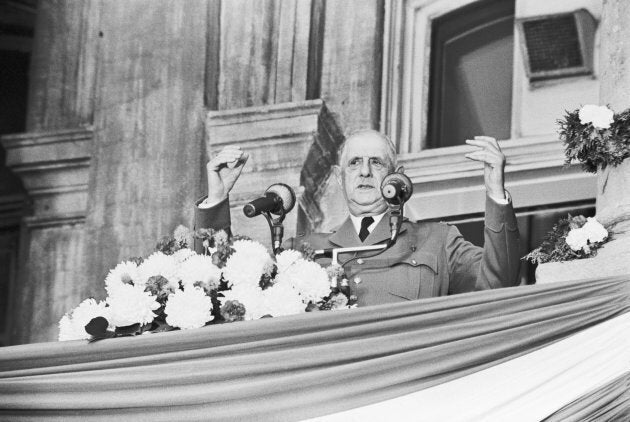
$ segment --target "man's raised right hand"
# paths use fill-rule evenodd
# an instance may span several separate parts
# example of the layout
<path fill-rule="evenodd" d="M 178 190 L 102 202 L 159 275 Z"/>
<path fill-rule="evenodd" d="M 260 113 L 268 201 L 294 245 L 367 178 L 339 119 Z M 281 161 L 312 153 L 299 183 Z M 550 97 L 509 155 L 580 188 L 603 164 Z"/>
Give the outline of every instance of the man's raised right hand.
<path fill-rule="evenodd" d="M 239 177 L 247 160 L 250 156 L 241 150 L 239 146 L 226 146 L 207 163 L 208 194 L 207 198 L 204 202 L 205 205 L 215 205 L 227 198 L 236 181 Z"/>

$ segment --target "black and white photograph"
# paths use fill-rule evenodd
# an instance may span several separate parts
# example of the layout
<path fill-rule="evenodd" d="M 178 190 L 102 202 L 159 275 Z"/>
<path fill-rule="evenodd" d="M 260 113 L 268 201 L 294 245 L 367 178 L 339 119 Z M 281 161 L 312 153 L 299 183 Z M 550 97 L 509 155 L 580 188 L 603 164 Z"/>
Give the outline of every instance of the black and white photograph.
<path fill-rule="evenodd" d="M 0 0 L 0 421 L 72 421 L 539 422 L 630 422 L 630 3 L 626 0 Z"/>

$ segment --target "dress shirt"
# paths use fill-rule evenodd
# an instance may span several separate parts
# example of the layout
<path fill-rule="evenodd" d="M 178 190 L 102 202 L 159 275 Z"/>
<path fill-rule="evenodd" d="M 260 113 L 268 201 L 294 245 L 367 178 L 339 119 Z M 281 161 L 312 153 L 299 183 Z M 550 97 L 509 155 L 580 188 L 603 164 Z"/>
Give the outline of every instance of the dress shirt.
<path fill-rule="evenodd" d="M 357 234 L 359 234 L 361 229 L 361 222 L 363 218 L 364 217 L 359 217 L 352 215 L 350 215 L 353 225 Z M 385 212 L 380 214 L 372 216 L 374 220 L 372 224 L 368 227 L 368 232 L 371 233 L 378 224 L 385 214 Z"/>

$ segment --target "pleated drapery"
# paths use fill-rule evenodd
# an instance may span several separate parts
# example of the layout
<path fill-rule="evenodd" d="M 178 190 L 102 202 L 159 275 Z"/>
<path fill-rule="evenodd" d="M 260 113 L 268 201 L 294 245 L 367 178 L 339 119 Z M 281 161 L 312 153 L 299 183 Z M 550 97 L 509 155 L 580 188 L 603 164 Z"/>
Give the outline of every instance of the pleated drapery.
<path fill-rule="evenodd" d="M 627 372 L 610 382 L 603 385 L 587 394 L 580 397 L 565 406 L 545 419 L 545 422 L 593 422 L 616 421 L 630 421 L 630 372 Z"/>
<path fill-rule="evenodd" d="M 630 277 L 616 277 L 536 286 L 525 286 L 341 311 L 323 312 L 205 327 L 198 329 L 105 340 L 92 343 L 81 341 L 24 345 L 0 349 L 0 420 L 108 420 L 119 417 L 123 420 L 169 421 L 178 420 L 302 420 L 378 403 L 455 380 L 527 354 L 626 313 L 630 308 Z M 585 411 L 578 402 L 557 412 Z M 619 389 L 597 391 L 604 402 Z"/>
<path fill-rule="evenodd" d="M 630 313 L 625 313 L 526 354 L 465 376 L 399 397 L 309 420 L 315 422 L 378 421 L 394 420 L 403 422 L 428 421 L 469 422 L 526 422 L 548 420 L 563 421 L 568 420 L 583 421 L 572 417 L 585 413 L 581 410 L 596 410 L 599 422 L 627 420 L 618 418 L 619 414 L 630 411 L 630 402 L 623 401 L 623 396 L 613 394 L 619 381 L 619 374 L 630 373 Z M 610 401 L 606 406 L 599 407 L 603 400 Z M 557 419 L 554 414 L 560 415 L 561 419 Z"/>

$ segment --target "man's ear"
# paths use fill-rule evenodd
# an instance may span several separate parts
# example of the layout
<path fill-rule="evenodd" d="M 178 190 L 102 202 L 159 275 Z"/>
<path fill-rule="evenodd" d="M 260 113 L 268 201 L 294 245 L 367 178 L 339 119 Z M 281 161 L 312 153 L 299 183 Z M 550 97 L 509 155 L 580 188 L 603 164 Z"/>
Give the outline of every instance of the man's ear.
<path fill-rule="evenodd" d="M 342 184 L 342 171 L 340 166 L 338 165 L 333 165 L 332 168 L 335 177 L 340 186 L 344 186 Z"/>

